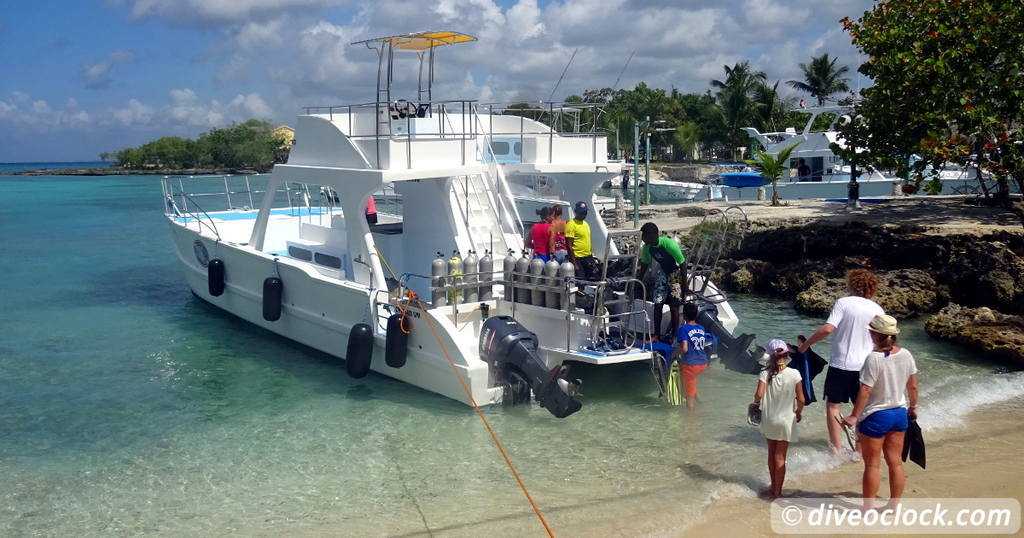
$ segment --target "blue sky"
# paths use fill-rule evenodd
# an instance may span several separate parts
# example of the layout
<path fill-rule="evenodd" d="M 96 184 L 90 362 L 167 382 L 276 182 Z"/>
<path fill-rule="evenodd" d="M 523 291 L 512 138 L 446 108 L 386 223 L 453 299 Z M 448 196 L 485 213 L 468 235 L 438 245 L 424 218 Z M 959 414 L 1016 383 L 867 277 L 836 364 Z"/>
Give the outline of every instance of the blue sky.
<path fill-rule="evenodd" d="M 773 80 L 799 78 L 798 64 L 827 51 L 854 69 L 860 60 L 836 21 L 843 16 L 856 17 L 872 4 L 864 0 L 724 0 L 717 2 L 642 0 L 434 0 L 430 3 L 401 0 L 68 0 L 10 2 L 0 23 L 0 162 L 94 160 L 99 153 L 136 145 L 164 135 L 195 136 L 209 129 L 255 117 L 288 125 L 302 106 L 372 101 L 376 59 L 371 51 L 347 45 L 358 39 L 424 30 L 449 29 L 477 35 L 481 41 L 440 51 L 435 95 L 493 101 L 546 98 L 574 49 L 579 51 L 555 98 L 612 84 L 632 50 L 636 52 L 619 86 L 630 87 L 642 80 L 653 86 L 703 93 L 711 79 L 722 77 L 722 65 L 748 59 Z M 415 62 L 399 63 L 397 88 L 414 88 Z"/>

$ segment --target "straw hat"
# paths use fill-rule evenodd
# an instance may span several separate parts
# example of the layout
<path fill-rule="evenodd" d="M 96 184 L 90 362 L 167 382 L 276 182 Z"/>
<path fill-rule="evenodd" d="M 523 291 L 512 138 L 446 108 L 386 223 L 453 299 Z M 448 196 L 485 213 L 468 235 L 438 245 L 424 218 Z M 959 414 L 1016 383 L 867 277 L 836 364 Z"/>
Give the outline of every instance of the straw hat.
<path fill-rule="evenodd" d="M 892 336 L 898 335 L 901 332 L 897 326 L 897 321 L 893 316 L 882 314 L 880 315 L 876 315 L 866 327 L 869 330 L 873 332 L 885 335 Z"/>

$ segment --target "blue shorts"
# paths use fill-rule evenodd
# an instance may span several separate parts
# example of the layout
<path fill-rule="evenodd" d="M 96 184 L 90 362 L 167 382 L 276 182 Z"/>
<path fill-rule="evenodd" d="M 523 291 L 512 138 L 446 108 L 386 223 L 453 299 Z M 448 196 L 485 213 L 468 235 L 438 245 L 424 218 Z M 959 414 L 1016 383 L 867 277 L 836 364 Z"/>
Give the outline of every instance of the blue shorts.
<path fill-rule="evenodd" d="M 863 420 L 859 422 L 858 427 L 859 432 L 871 438 L 883 438 L 888 432 L 903 432 L 907 430 L 908 426 L 908 419 L 907 408 L 899 407 L 874 412 L 869 415 Z"/>
<path fill-rule="evenodd" d="M 536 258 L 540 259 L 546 263 L 550 260 L 550 255 L 546 254 L 534 254 L 534 258 Z"/>

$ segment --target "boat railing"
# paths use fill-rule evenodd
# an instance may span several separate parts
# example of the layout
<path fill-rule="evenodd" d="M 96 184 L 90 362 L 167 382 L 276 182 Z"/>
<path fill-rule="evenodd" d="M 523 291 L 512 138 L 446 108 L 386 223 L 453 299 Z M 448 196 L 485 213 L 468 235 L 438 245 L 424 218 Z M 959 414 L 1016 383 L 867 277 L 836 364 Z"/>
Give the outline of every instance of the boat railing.
<path fill-rule="evenodd" d="M 342 105 L 303 107 L 304 114 L 322 116 L 339 125 L 352 141 L 371 141 L 378 168 L 384 168 L 382 145 L 386 142 L 404 142 L 405 166 L 411 169 L 414 163 L 413 141 L 448 140 L 460 142 L 460 164 L 486 160 L 478 144 L 480 137 L 485 134 L 490 141 L 499 138 L 518 139 L 522 149 L 527 138 L 547 141 L 546 162 L 554 162 L 557 151 L 556 138 L 589 140 L 591 162 L 603 161 L 605 155 L 597 155 L 606 149 L 597 142 L 608 134 L 598 124 L 604 105 L 591 103 L 567 103 L 545 102 L 536 105 L 487 103 L 479 104 L 473 100 L 454 100 L 419 103 L 403 100 L 390 102 L 376 102 Z M 512 162 L 523 162 L 521 152 Z M 373 122 L 366 121 L 367 114 L 373 116 Z M 396 156 L 388 151 L 388 161 Z M 519 120 L 505 121 L 516 116 Z M 489 117 L 487 121 L 480 120 L 485 116 Z"/>

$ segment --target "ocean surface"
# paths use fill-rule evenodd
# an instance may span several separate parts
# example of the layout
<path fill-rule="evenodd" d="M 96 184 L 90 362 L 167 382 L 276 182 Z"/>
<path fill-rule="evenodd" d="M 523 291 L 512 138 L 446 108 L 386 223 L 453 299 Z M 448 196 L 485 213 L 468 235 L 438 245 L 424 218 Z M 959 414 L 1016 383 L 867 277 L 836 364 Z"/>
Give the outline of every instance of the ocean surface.
<path fill-rule="evenodd" d="M 361 381 L 347 378 L 342 361 L 291 342 L 217 310 L 191 295 L 174 255 L 157 176 L 56 177 L 0 176 L 0 245 L 7 261 L 0 289 L 0 536 L 218 535 L 236 534 L 428 535 L 539 534 L 543 531 L 476 415 L 466 406 L 373 373 Z M 702 507 L 724 496 L 752 496 L 767 483 L 764 442 L 757 430 L 744 423 L 757 378 L 713 365 L 700 379 L 701 404 L 696 414 L 660 402 L 647 365 L 577 369 L 584 382 L 582 411 L 562 421 L 535 407 L 487 407 L 486 413 L 555 532 L 564 536 L 601 526 L 623 535 L 644 527 L 649 514 L 669 515 L 667 533 L 698 518 Z M 961 426 L 963 415 L 979 406 L 1024 394 L 1024 373 L 1005 373 L 962 348 L 928 339 L 919 320 L 905 323 L 903 344 L 916 355 L 921 372 L 921 422 L 928 431 Z M 789 304 L 739 295 L 731 302 L 741 319 L 740 330 L 757 333 L 759 342 L 811 333 L 821 321 L 797 314 Z M 823 405 L 810 405 L 789 459 L 789 475 L 821 471 L 840 463 L 826 449 Z M 819 396 L 824 375 L 815 380 Z"/>
<path fill-rule="evenodd" d="M 68 162 L 32 162 L 10 163 L 0 163 L 0 172 L 28 171 L 39 170 L 51 170 L 81 168 L 108 168 L 113 164 L 108 161 L 70 161 Z"/>

